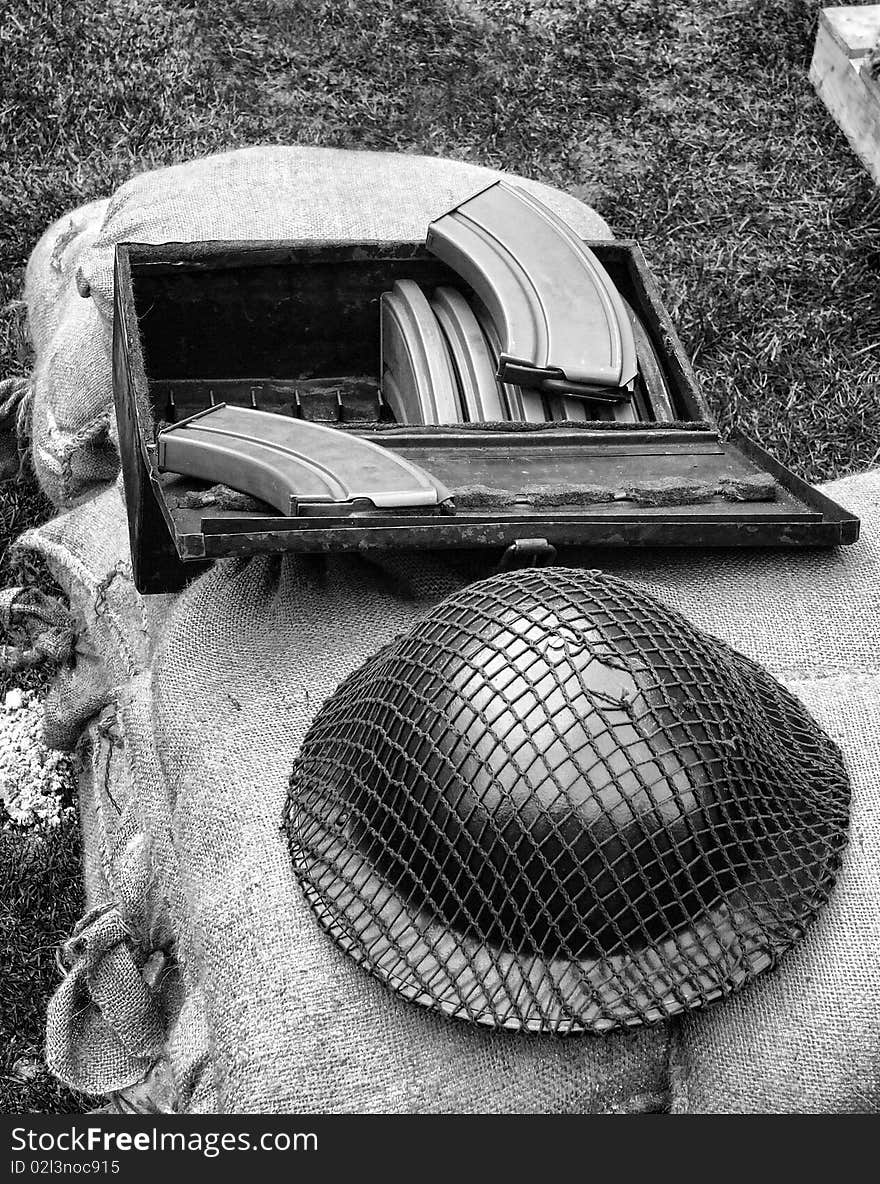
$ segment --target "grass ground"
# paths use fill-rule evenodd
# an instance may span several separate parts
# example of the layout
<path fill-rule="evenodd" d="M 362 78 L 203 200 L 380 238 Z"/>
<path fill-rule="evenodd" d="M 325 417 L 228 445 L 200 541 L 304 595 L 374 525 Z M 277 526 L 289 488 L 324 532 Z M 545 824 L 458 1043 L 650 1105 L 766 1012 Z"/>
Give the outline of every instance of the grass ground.
<path fill-rule="evenodd" d="M 46 224 L 73 205 L 108 192 L 136 170 L 251 142 L 282 141 L 445 154 L 526 173 L 574 191 L 605 214 L 617 234 L 640 239 L 720 424 L 748 431 L 804 477 L 815 481 L 862 469 L 880 458 L 880 200 L 806 81 L 819 2 L 800 0 L 547 0 L 409 0 L 405 5 L 383 0 L 240 0 L 221 6 L 174 0 L 12 0 L 0 22 L 0 143 L 0 303 L 17 298 L 27 253 Z M 5 1053 L 0 1055 L 0 1110 L 76 1109 L 83 1103 L 41 1076 L 26 1085 L 8 1078 L 14 1060 L 39 1048 L 46 996 L 56 978 L 52 945 L 70 928 L 79 910 L 77 836 L 69 828 L 39 843 L 27 835 L 0 835 L 0 997 Z M 28 482 L 0 489 L 0 578 L 9 579 L 8 541 L 49 509 Z M 26 372 L 29 360 L 18 317 L 12 312 L 0 322 L 0 376 Z"/>

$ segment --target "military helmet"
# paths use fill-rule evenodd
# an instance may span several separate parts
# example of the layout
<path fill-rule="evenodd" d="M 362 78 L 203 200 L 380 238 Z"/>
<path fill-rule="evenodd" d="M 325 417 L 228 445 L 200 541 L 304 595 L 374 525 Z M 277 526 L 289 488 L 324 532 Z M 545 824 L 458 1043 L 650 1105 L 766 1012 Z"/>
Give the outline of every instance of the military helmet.
<path fill-rule="evenodd" d="M 294 866 L 308 899 L 331 936 L 362 965 L 407 998 L 458 1017 L 505 1028 L 557 1033 L 598 1031 L 656 1021 L 721 998 L 768 968 L 799 938 L 831 890 L 846 838 L 849 785 L 839 752 L 796 699 L 759 667 L 634 586 L 593 571 L 547 567 L 499 575 L 451 595 L 344 681 L 318 712 L 293 767 L 287 821 Z"/>

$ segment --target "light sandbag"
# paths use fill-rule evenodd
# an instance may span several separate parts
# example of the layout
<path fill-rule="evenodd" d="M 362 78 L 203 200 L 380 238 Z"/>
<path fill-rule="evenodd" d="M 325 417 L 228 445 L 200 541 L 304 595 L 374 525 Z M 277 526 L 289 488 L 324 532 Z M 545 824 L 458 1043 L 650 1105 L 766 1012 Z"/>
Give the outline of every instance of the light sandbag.
<path fill-rule="evenodd" d="M 673 566 L 620 556 L 612 566 L 732 644 L 755 655 L 782 645 L 790 622 L 815 640 L 798 658 L 798 670 L 770 668 L 801 698 L 844 751 L 853 781 L 853 836 L 838 886 L 820 920 L 782 965 L 738 996 L 674 1024 L 627 1036 L 560 1041 L 486 1032 L 406 1004 L 370 979 L 330 943 L 303 902 L 278 828 L 290 761 L 311 717 L 339 678 L 462 578 L 435 562 L 398 561 L 383 569 L 351 558 L 326 561 L 266 558 L 220 564 L 175 600 L 162 643 L 143 671 L 120 687 L 128 784 L 138 787 L 123 797 L 149 842 L 152 873 L 162 890 L 172 942 L 163 953 L 184 965 L 190 1042 L 177 1050 L 177 1105 L 237 1110 L 540 1110 L 816 1111 L 877 1110 L 878 1019 L 872 987 L 880 970 L 880 821 L 873 791 L 880 769 L 876 707 L 880 685 L 877 636 L 849 637 L 856 676 L 825 673 L 831 646 L 825 599 L 865 612 L 876 597 L 880 472 L 828 486 L 826 492 L 866 518 L 866 538 L 854 547 L 835 552 L 766 552 L 748 557 L 751 575 L 763 589 L 765 612 L 752 618 L 749 633 L 724 630 L 741 585 L 730 580 L 745 557 L 719 552 L 709 568 L 687 581 L 690 553 Z M 51 557 L 61 579 L 71 580 L 58 560 L 80 535 L 123 533 L 125 515 L 114 490 L 23 540 Z M 136 598 L 126 577 L 116 576 L 117 597 L 93 626 L 118 639 L 141 628 Z M 74 1060 L 95 1071 L 56 1003 L 49 1028 L 56 1069 Z M 339 621 L 359 622 L 341 644 Z"/>
<path fill-rule="evenodd" d="M 144 242 L 275 239 L 314 240 L 360 239 L 388 241 L 424 239 L 429 221 L 503 174 L 461 162 L 413 155 L 262 145 L 138 175 L 119 189 L 108 201 L 91 203 L 53 225 L 39 243 L 27 272 L 26 295 L 37 358 L 32 384 L 32 459 L 40 484 L 57 506 L 71 506 L 112 479 L 117 468 L 110 360 L 115 246 L 122 241 Z M 565 218 L 585 238 L 609 238 L 607 223 L 572 196 L 530 180 L 515 178 Z"/>
<path fill-rule="evenodd" d="M 449 591 L 489 570 L 481 561 L 463 568 L 429 556 L 388 559 L 265 557 L 221 562 L 178 596 L 141 599 L 132 586 L 124 505 L 116 484 L 23 538 L 20 545 L 43 555 L 69 596 L 78 631 L 76 664 L 61 672 L 48 712 L 51 733 L 67 747 L 79 741 L 89 912 L 65 952 L 69 974 L 51 1003 L 47 1040 L 48 1061 L 63 1079 L 92 1092 L 121 1091 L 122 1106 L 189 1111 L 591 1112 L 880 1110 L 880 1020 L 872 991 L 880 970 L 880 818 L 875 802 L 880 760 L 876 715 L 880 674 L 880 471 L 829 485 L 825 491 L 864 517 L 863 541 L 841 551 L 609 552 L 582 561 L 631 580 L 770 669 L 801 698 L 843 750 L 853 781 L 853 834 L 838 887 L 822 917 L 780 967 L 732 999 L 666 1026 L 597 1038 L 556 1039 L 487 1031 L 410 1006 L 359 969 L 323 933 L 299 892 L 280 827 L 291 761 L 318 706 L 345 674 Z M 257 149 L 139 177 L 114 198 L 99 236 L 59 286 L 45 277 L 51 250 L 29 269 L 30 297 L 46 300 L 37 374 L 66 326 L 77 281 L 92 314 L 71 357 L 92 358 L 109 393 L 106 347 L 111 221 L 122 238 L 232 237 L 236 222 L 256 234 L 247 206 L 264 201 L 265 237 L 339 237 L 371 224 L 374 237 L 406 237 L 489 175 L 446 162 L 300 149 Z M 252 164 L 290 161 L 283 202 L 253 182 Z M 95 473 L 91 442 L 73 453 L 84 474 Z M 68 377 L 71 415 L 86 378 Z M 40 476 L 56 492 L 61 489 L 47 464 Z M 72 482 L 73 499 L 95 485 Z M 567 217 L 573 198 L 556 195 Z"/>
<path fill-rule="evenodd" d="M 642 1033 L 644 1039 L 549 1043 L 543 1053 L 524 1037 L 491 1036 L 400 1004 L 336 952 L 318 928 L 290 877 L 286 848 L 273 832 L 292 756 L 318 704 L 344 675 L 449 588 L 442 570 L 418 561 L 391 584 L 351 559 L 321 563 L 261 560 L 208 577 L 183 597 L 152 669 L 146 703 L 151 715 L 152 743 L 176 801 L 180 877 L 204 964 L 214 966 L 216 997 L 205 988 L 217 1049 L 227 1047 L 230 1069 L 220 1086 L 222 1105 L 240 1108 L 299 1107 L 310 1097 L 317 1108 L 418 1108 L 418 1099 L 398 1094 L 403 1066 L 370 1046 L 376 1023 L 395 1035 L 418 1066 L 417 1081 L 436 1082 L 436 1108 L 578 1109 L 578 1079 L 595 1099 L 606 1085 L 619 1108 L 637 1108 L 659 1092 L 646 1067 L 668 1069 L 652 1045 L 675 1028 Z M 670 580 L 630 556 L 622 572 L 685 612 L 701 603 L 700 624 L 730 643 L 765 659 L 789 619 L 807 636 L 796 677 L 778 662 L 771 667 L 806 703 L 847 754 L 854 785 L 854 844 L 832 906 L 783 967 L 736 1000 L 680 1022 L 668 1091 L 671 1105 L 687 1109 L 857 1110 L 875 1094 L 880 1025 L 872 986 L 880 969 L 880 814 L 873 791 L 880 765 L 877 722 L 879 645 L 876 633 L 845 636 L 855 668 L 874 675 L 827 675 L 830 623 L 878 602 L 875 533 L 865 545 L 845 552 L 754 556 L 752 578 L 763 591 L 764 612 L 751 617 L 749 630 L 725 631 L 730 601 L 739 596 L 738 557 L 725 557 L 690 581 Z M 878 474 L 850 485 L 849 504 L 878 524 Z M 248 946 L 232 954 L 226 928 L 229 913 L 246 900 Z M 307 1054 L 317 1034 L 336 1033 L 331 1063 L 324 1067 Z M 625 1078 L 633 1093 L 621 1099 L 617 1077 L 603 1062 L 612 1052 L 634 1066 Z M 230 1002 L 247 982 L 257 1004 L 251 1014 Z M 340 648 L 339 621 L 359 621 L 358 636 Z M 263 794 L 270 826 L 251 812 L 254 792 Z M 498 1046 L 508 1053 L 498 1094 L 488 1087 L 499 1078 Z M 315 1030 L 303 1039 L 298 1017 L 312 1015 Z M 297 1049 L 289 1063 L 271 1049 L 276 1043 Z M 791 595 L 802 587 L 817 587 L 816 601 Z M 304 1094 L 290 1094 L 290 1082 L 306 1078 Z M 843 602 L 833 617 L 826 610 L 831 596 Z M 256 704 L 239 691 L 260 687 Z M 266 637 L 272 637 L 272 663 L 266 663 Z M 310 966 L 308 987 L 302 981 L 302 965 Z M 560 1049 L 575 1060 L 555 1063 Z M 335 1067 L 342 1047 L 345 1076 Z"/>
<path fill-rule="evenodd" d="M 89 203 L 54 223 L 42 236 L 30 258 L 26 272 L 25 287 L 29 330 L 37 358 L 30 382 L 30 445 L 33 467 L 44 490 L 56 505 L 71 505 L 89 491 L 112 479 L 117 470 L 110 362 L 110 332 L 94 305 L 80 296 L 74 280 L 83 256 L 93 243 L 109 205 L 106 200 Z"/>

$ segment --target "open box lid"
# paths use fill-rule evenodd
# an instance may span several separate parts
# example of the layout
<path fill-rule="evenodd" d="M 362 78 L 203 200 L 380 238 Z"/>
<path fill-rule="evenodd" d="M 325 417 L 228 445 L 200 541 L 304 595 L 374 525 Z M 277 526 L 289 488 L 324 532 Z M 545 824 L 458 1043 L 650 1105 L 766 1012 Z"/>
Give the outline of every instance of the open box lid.
<path fill-rule="evenodd" d="M 377 310 L 380 298 L 400 277 L 413 279 L 427 289 L 456 277 L 417 243 L 282 243 L 124 244 L 117 249 L 114 333 L 114 382 L 136 584 L 144 592 L 172 590 L 216 558 L 274 551 L 333 553 L 446 548 L 524 549 L 536 554 L 570 546 L 827 546 L 855 541 L 859 521 L 784 468 L 745 437 L 723 441 L 710 420 L 689 364 L 636 243 L 616 241 L 589 244 L 652 338 L 680 418 L 672 422 L 628 424 L 610 422 L 399 425 L 363 413 L 364 374 L 378 386 Z M 287 415 L 293 432 L 299 416 L 332 423 L 339 433 L 370 441 L 420 469 L 451 493 L 451 502 L 402 507 L 350 504 L 341 512 L 305 503 L 286 515 L 261 501 L 233 507 L 205 499 L 206 482 L 160 471 L 160 430 L 219 401 Z"/>
<path fill-rule="evenodd" d="M 607 433 L 566 430 L 520 432 L 403 428 L 374 434 L 383 446 L 414 462 L 450 490 L 455 505 L 454 514 L 436 507 L 376 510 L 334 516 L 330 510 L 290 516 L 241 510 L 188 508 L 177 501 L 188 482 L 171 479 L 162 485 L 161 499 L 179 556 L 186 560 L 236 555 L 251 551 L 288 550 L 320 552 L 465 547 L 505 548 L 520 539 L 543 539 L 556 547 L 641 545 L 698 546 L 827 545 L 850 542 L 857 537 L 858 520 L 788 472 L 758 446 L 744 438 L 724 442 L 713 432 L 672 431 L 662 444 L 637 430 L 609 441 Z M 757 486 L 774 485 L 774 500 L 750 500 Z"/>

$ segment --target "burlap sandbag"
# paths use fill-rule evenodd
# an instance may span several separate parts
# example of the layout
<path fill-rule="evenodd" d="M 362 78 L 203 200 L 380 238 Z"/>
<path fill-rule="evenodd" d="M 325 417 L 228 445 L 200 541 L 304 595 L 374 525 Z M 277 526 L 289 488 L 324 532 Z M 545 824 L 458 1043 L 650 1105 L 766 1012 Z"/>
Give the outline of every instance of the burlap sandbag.
<path fill-rule="evenodd" d="M 41 484 L 57 506 L 70 506 L 113 478 L 116 468 L 110 358 L 112 322 L 114 252 L 116 243 L 287 238 L 297 240 L 367 239 L 385 241 L 423 239 L 428 222 L 501 174 L 461 162 L 419 156 L 282 146 L 263 146 L 240 150 L 136 176 L 106 201 L 91 203 L 53 225 L 38 244 L 27 271 L 25 294 L 38 359 L 32 379 L 32 459 Z M 610 235 L 605 221 L 570 195 L 529 180 L 517 179 L 570 222 L 585 238 L 605 238 Z"/>
<path fill-rule="evenodd" d="M 780 968 L 737 996 L 701 1014 L 643 1033 L 561 1041 L 493 1033 L 426 1013 L 386 991 L 337 951 L 318 926 L 294 882 L 279 824 L 290 762 L 316 708 L 340 677 L 462 579 L 441 564 L 403 560 L 382 569 L 352 558 L 319 562 L 289 557 L 220 564 L 175 600 L 160 648 L 134 678 L 123 678 L 121 724 L 129 772 L 100 768 L 93 800 L 112 799 L 149 843 L 150 867 L 117 871 L 125 880 L 139 874 L 155 888 L 156 912 L 151 921 L 169 968 L 182 963 L 188 1008 L 175 1024 L 173 1008 L 182 998 L 173 975 L 156 1008 L 168 1017 L 170 1048 L 154 1055 L 176 1064 L 176 1106 L 232 1110 L 532 1110 L 828 1111 L 877 1109 L 880 1023 L 873 991 L 880 965 L 880 818 L 874 788 L 880 768 L 878 638 L 858 625 L 877 613 L 879 474 L 873 473 L 826 488 L 866 520 L 864 542 L 841 552 L 746 554 L 610 557 L 604 565 L 666 600 L 703 627 L 761 660 L 802 699 L 846 754 L 853 783 L 853 834 L 838 887 L 819 922 Z M 103 562 L 126 530 L 121 499 L 115 489 L 23 540 L 47 556 L 75 595 L 91 540 L 101 534 Z M 50 1015 L 49 1051 L 56 1070 L 93 1086 L 120 1085 L 138 1066 L 108 1069 L 69 1021 L 89 997 L 79 993 L 75 1010 L 61 990 Z M 85 623 L 112 663 L 127 662 L 142 624 L 138 599 L 125 575 L 118 574 L 101 612 Z M 122 910 L 136 962 L 157 954 L 137 917 Z M 119 973 L 114 1005 L 131 1008 L 134 980 Z M 67 555 L 76 553 L 80 576 L 71 583 Z M 90 1009 L 98 1030 L 104 1014 L 94 998 Z M 106 1007 L 113 1033 L 125 1025 Z M 845 654 L 850 668 L 841 672 L 835 654 Z M 107 578 L 95 570 L 89 588 Z"/>
<path fill-rule="evenodd" d="M 872 990 L 880 968 L 880 819 L 873 792 L 880 766 L 876 718 L 880 672 L 877 593 L 880 478 L 876 472 L 828 488 L 865 519 L 865 539 L 840 552 L 609 554 L 584 559 L 633 580 L 764 665 L 799 695 L 844 751 L 853 780 L 853 837 L 838 888 L 820 921 L 778 970 L 726 1003 L 663 1027 L 600 1038 L 559 1040 L 490 1032 L 407 1005 L 352 964 L 319 929 L 293 878 L 280 824 L 290 762 L 320 703 L 346 673 L 468 575 L 427 557 L 374 564 L 350 557 L 321 561 L 283 557 L 223 562 L 177 597 L 142 600 L 131 586 L 124 507 L 116 485 L 25 538 L 20 545 L 43 553 L 69 595 L 79 629 L 77 664 L 62 674 L 49 715 L 56 743 L 80 744 L 89 913 L 66 951 L 70 969 L 50 1008 L 47 1052 L 54 1070 L 82 1089 L 124 1092 L 139 1105 L 195 1111 L 642 1111 L 825 1111 L 878 1109 L 879 1020 Z M 461 188 L 436 195 L 444 163 L 358 159 L 370 183 L 355 191 L 349 154 L 313 152 L 293 159 L 313 162 L 309 193 L 314 202 L 319 177 L 333 227 L 312 229 L 323 238 L 346 232 L 341 203 L 383 201 L 376 178 L 400 168 L 419 181 L 423 210 L 369 214 L 388 238 L 410 234 L 482 177 L 449 165 Z M 200 236 L 196 203 L 214 169 L 237 173 L 242 153 L 135 180 L 125 201 L 114 199 L 120 236 L 166 239 Z M 102 274 L 80 262 L 57 297 L 62 302 L 77 279 L 100 310 Z M 259 234 L 301 236 L 281 209 Z M 79 347 L 85 353 L 108 333 L 100 311 Z M 149 195 L 160 191 L 168 205 L 160 219 Z M 36 262 L 29 273 L 30 293 L 41 290 Z M 38 369 L 53 373 L 38 339 Z M 152 235 L 132 232 L 139 216 Z M 220 183 L 218 205 L 231 201 Z M 98 246 L 80 257 L 96 262 Z M 283 192 L 299 191 L 292 175 Z"/>
<path fill-rule="evenodd" d="M 30 333 L 37 355 L 30 385 L 31 460 L 41 484 L 56 505 L 67 505 L 114 477 L 118 463 L 114 447 L 115 425 L 112 408 L 110 333 L 93 302 L 81 298 L 74 279 L 84 255 L 90 250 L 105 215 L 108 202 L 91 202 L 50 226 L 29 258 L 24 287 Z"/>

